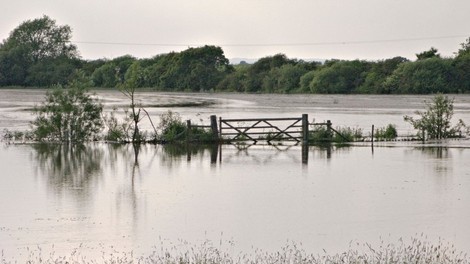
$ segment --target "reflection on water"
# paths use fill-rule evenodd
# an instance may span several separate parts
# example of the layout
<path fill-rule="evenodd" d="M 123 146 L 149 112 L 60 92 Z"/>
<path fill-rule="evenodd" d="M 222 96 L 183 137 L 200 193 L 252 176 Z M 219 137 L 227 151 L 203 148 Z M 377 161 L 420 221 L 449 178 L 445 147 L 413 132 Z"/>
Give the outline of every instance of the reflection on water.
<path fill-rule="evenodd" d="M 0 166 L 4 172 L 0 176 L 0 246 L 13 254 L 29 246 L 39 245 L 44 246 L 56 245 L 56 250 L 66 252 L 82 243 L 93 249 L 97 245 L 113 246 L 122 250 L 147 253 L 158 243 L 159 237 L 173 241 L 181 239 L 197 244 L 206 239 L 218 241 L 223 232 L 224 237 L 235 242 L 237 251 L 254 247 L 266 250 L 277 249 L 288 239 L 303 243 L 308 250 L 319 253 L 324 248 L 331 252 L 346 250 L 351 240 L 374 243 L 381 236 L 389 236 L 392 241 L 424 232 L 431 239 L 443 237 L 464 251 L 470 244 L 470 230 L 466 229 L 470 214 L 468 207 L 470 200 L 470 152 L 465 148 L 412 146 L 390 147 L 376 146 L 373 152 L 369 146 L 312 146 L 304 149 L 300 146 L 236 145 L 210 146 L 180 145 L 143 145 L 94 143 L 80 147 L 63 145 L 4 145 L 0 150 Z M 303 153 L 308 152 L 307 163 Z"/>
<path fill-rule="evenodd" d="M 418 147 L 417 149 L 422 151 L 423 153 L 428 155 L 437 159 L 447 159 L 451 158 L 450 155 L 451 155 L 447 147 L 442 147 L 438 146 L 440 147 Z"/>
<path fill-rule="evenodd" d="M 217 163 L 217 159 L 219 151 L 219 145 L 215 144 L 207 145 L 181 144 L 169 144 L 161 146 L 164 154 L 165 155 L 161 155 L 161 159 L 162 163 L 168 165 L 169 167 L 173 166 L 177 166 L 181 164 L 184 160 L 190 162 L 194 158 L 200 159 L 205 157 L 205 155 L 209 155 L 211 164 Z"/>
<path fill-rule="evenodd" d="M 56 192 L 60 193 L 66 190 L 75 190 L 77 194 L 82 195 L 90 193 L 90 185 L 99 178 L 102 173 L 102 169 L 104 157 L 104 148 L 93 145 L 86 146 L 63 144 L 32 144 L 31 146 L 34 151 L 31 152 L 32 163 L 37 164 L 37 172 L 40 176 L 47 177 L 47 182 Z"/>

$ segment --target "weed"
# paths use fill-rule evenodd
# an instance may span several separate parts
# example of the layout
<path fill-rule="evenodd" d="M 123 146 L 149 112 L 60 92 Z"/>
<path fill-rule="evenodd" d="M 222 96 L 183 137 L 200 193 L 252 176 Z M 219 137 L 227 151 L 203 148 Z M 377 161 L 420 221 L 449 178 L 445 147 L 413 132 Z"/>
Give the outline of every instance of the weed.
<path fill-rule="evenodd" d="M 242 264 L 261 263 L 308 263 L 321 264 L 326 263 L 355 263 L 359 264 L 374 263 L 411 263 L 422 264 L 433 263 L 448 264 L 459 263 L 463 264 L 470 263 L 468 256 L 462 252 L 457 251 L 453 245 L 439 240 L 435 245 L 422 238 L 411 238 L 409 243 L 400 238 L 397 244 L 387 244 L 382 241 L 379 246 L 373 246 L 367 243 L 363 244 L 351 242 L 346 252 L 330 255 L 325 250 L 323 254 L 311 254 L 300 244 L 292 242 L 288 243 L 276 252 L 269 252 L 254 248 L 251 252 L 241 252 L 237 254 L 232 253 L 234 245 L 233 240 L 226 243 L 222 240 L 215 244 L 207 240 L 199 245 L 194 245 L 180 239 L 177 244 L 172 244 L 168 246 L 161 239 L 159 245 L 153 246 L 153 251 L 148 255 L 137 256 L 132 252 L 118 252 L 112 246 L 110 254 L 107 249 L 103 249 L 101 259 L 94 259 L 83 255 L 82 251 L 87 249 L 82 245 L 75 249 L 67 256 L 58 256 L 53 252 L 49 254 L 44 253 L 40 247 L 33 249 L 27 248 L 27 263 L 159 263 L 163 264 L 220 263 Z M 0 263 L 18 263 L 17 259 L 8 259 L 2 250 L 0 257 Z"/>
<path fill-rule="evenodd" d="M 379 128 L 376 129 L 374 137 L 378 140 L 391 140 L 396 138 L 397 137 L 397 133 L 396 126 L 392 124 L 390 124 L 385 127 Z"/>

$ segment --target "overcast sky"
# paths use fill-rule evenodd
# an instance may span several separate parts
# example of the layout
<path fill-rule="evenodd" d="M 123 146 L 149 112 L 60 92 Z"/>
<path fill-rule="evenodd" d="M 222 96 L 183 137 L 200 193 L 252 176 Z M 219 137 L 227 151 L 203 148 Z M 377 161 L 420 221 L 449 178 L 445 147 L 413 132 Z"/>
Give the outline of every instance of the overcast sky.
<path fill-rule="evenodd" d="M 451 56 L 470 35 L 470 0 L 170 0 L 166 1 L 152 0 L 0 0 L 2 9 L 0 17 L 0 39 L 6 39 L 11 31 L 23 21 L 47 15 L 56 20 L 59 25 L 70 25 L 73 31 L 73 39 L 84 59 L 111 58 L 127 54 L 142 58 L 148 58 L 158 54 L 209 44 L 222 46 L 227 58 L 258 58 L 284 52 L 289 58 L 308 59 L 360 59 L 375 60 L 401 56 L 415 60 L 415 54 L 436 47 L 442 56 Z"/>

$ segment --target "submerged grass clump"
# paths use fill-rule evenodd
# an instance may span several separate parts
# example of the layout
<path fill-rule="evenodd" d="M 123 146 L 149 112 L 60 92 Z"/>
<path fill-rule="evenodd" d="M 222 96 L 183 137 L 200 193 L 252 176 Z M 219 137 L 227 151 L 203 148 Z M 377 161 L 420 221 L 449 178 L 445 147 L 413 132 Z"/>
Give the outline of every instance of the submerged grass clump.
<path fill-rule="evenodd" d="M 26 261 L 11 259 L 7 259 L 2 250 L 0 260 L 1 264 L 10 263 L 158 263 L 165 264 L 222 263 L 239 264 L 272 263 L 316 263 L 320 264 L 345 263 L 365 264 L 370 263 L 411 263 L 420 264 L 437 263 L 441 264 L 452 263 L 470 263 L 467 255 L 459 251 L 451 244 L 439 240 L 437 245 L 418 238 L 412 238 L 408 243 L 401 239 L 395 244 L 388 244 L 382 243 L 375 247 L 368 244 L 351 243 L 349 249 L 343 253 L 330 255 L 325 250 L 323 254 L 310 254 L 303 248 L 302 244 L 290 243 L 283 247 L 277 252 L 269 252 L 254 248 L 251 253 L 242 253 L 234 254 L 229 252 L 233 250 L 233 243 L 229 242 L 232 250 L 221 243 L 215 246 L 209 240 L 199 245 L 193 245 L 187 242 L 181 242 L 166 248 L 162 242 L 160 246 L 155 246 L 153 252 L 147 255 L 137 257 L 131 252 L 118 252 L 112 246 L 110 251 L 101 251 L 101 257 L 94 259 L 81 254 L 82 246 L 72 251 L 69 256 L 56 256 L 54 252 L 44 255 L 39 247 L 33 250 L 28 249 L 28 256 Z"/>

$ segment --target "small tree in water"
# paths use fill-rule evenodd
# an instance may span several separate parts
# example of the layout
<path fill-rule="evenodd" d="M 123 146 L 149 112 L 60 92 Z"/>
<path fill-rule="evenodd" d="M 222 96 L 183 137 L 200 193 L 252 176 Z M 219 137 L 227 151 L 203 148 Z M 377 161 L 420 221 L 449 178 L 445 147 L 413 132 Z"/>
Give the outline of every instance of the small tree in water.
<path fill-rule="evenodd" d="M 91 85 L 90 81 L 84 77 L 84 74 L 79 72 L 76 79 L 64 87 L 58 85 L 51 91 L 47 92 L 45 100 L 41 105 L 35 108 L 36 119 L 32 122 L 34 138 L 39 141 L 67 142 L 80 143 L 94 139 L 103 127 L 101 115 L 103 108 L 101 104 L 94 99 L 87 93 L 88 89 Z"/>
<path fill-rule="evenodd" d="M 453 99 L 449 99 L 448 97 L 441 94 L 437 94 L 430 103 L 425 101 L 426 107 L 426 112 L 416 111 L 415 113 L 421 117 L 419 120 L 409 116 L 404 116 L 404 120 L 412 125 L 415 129 L 419 130 L 418 136 L 425 140 L 427 135 L 427 139 L 442 139 L 456 137 L 461 137 L 463 133 L 468 133 L 468 130 L 464 122 L 460 119 L 456 125 L 452 127 L 451 120 L 453 116 Z"/>

